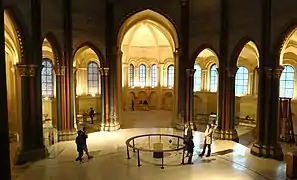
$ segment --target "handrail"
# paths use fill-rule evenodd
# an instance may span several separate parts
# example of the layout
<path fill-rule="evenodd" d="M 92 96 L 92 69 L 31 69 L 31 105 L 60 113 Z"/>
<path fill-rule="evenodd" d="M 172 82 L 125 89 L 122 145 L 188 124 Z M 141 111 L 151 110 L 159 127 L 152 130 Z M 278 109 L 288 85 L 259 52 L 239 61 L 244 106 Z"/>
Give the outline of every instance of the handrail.
<path fill-rule="evenodd" d="M 185 140 L 185 138 L 180 136 L 168 134 L 159 134 L 153 133 L 155 134 L 147 134 L 135 136 L 130 138 L 126 140 L 127 152 L 127 159 L 130 159 L 129 150 L 129 148 L 132 148 L 135 153 L 137 149 L 137 158 L 138 156 L 137 163 L 139 168 L 141 166 L 140 161 L 140 151 L 162 153 L 167 152 L 178 151 L 183 150 L 182 157 L 182 164 L 184 164 L 184 155 L 186 147 L 185 145 L 181 145 L 181 148 L 180 145 L 180 140 L 186 141 Z M 153 136 L 159 136 L 161 142 L 162 138 L 162 136 L 171 137 L 177 138 L 177 148 L 172 149 L 160 150 L 144 149 L 146 148 L 135 147 L 135 139 L 143 137 L 148 137 L 149 139 L 149 144 L 150 142 L 150 137 Z M 164 167 L 164 158 L 162 155 L 161 162 L 161 169 L 165 168 Z M 131 140 L 133 144 L 132 145 L 130 144 Z"/>
<path fill-rule="evenodd" d="M 160 137 L 164 136 L 169 137 L 173 137 L 178 138 L 178 142 L 181 139 L 181 140 L 185 140 L 185 138 L 180 136 L 167 134 L 146 134 L 144 135 L 140 135 L 132 137 L 127 140 L 126 141 L 126 145 L 131 148 L 137 150 L 148 152 L 169 152 L 182 150 L 186 147 L 185 146 L 184 144 L 183 146 L 179 148 L 179 145 L 181 144 L 178 143 L 178 148 L 174 149 L 162 150 L 155 150 L 140 148 L 134 146 L 136 145 L 132 145 L 129 143 L 135 139 L 143 137 L 160 136 Z"/>

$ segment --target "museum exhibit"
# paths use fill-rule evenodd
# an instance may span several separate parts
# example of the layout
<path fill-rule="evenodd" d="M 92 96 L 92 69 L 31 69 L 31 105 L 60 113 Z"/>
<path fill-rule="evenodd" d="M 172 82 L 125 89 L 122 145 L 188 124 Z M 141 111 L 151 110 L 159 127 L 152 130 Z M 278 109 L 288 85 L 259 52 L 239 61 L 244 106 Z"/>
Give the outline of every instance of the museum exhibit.
<path fill-rule="evenodd" d="M 3 11 L 0 24 L 4 32 L 1 45 L 1 120 L 1 175 L 4 180 L 58 180 L 68 178 L 80 180 L 117 179 L 125 180 L 166 179 L 170 180 L 207 178 L 211 180 L 236 179 L 249 180 L 297 178 L 297 146 L 296 142 L 297 114 L 297 27 L 296 0 L 168 0 L 164 1 L 152 0 L 84 0 L 0 0 Z M 78 162 L 81 152 L 88 155 Z M 207 145 L 209 149 L 208 154 L 203 156 Z M 190 148 L 191 141 L 195 146 Z"/>

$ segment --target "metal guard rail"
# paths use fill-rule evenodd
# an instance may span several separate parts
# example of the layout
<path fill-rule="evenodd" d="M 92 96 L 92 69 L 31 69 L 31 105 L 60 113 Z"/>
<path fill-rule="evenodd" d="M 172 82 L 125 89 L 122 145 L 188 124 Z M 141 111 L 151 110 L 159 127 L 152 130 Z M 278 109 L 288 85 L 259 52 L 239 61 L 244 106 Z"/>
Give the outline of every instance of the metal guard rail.
<path fill-rule="evenodd" d="M 183 150 L 182 157 L 182 163 L 184 166 L 184 158 L 185 150 L 185 146 L 183 143 L 185 140 L 185 138 L 180 136 L 168 134 L 143 134 L 145 135 L 140 135 L 132 137 L 126 140 L 127 152 L 127 159 L 131 159 L 130 156 L 129 152 L 129 148 L 133 149 L 133 152 L 136 152 L 137 149 L 138 165 L 139 168 L 141 166 L 140 161 L 140 151 L 149 152 L 163 152 L 161 153 L 167 152 L 171 152 Z M 177 148 L 172 149 L 160 150 L 156 150 L 141 148 L 135 146 L 135 139 L 143 137 L 148 137 L 148 141 L 150 144 L 150 140 L 151 136 L 159 136 L 160 141 L 162 140 L 162 136 L 177 138 Z M 161 169 L 164 169 L 164 157 L 162 154 L 161 163 Z M 181 145 L 183 145 L 180 148 L 180 141 L 182 141 Z M 132 144 L 131 146 L 131 142 L 132 140 Z"/>

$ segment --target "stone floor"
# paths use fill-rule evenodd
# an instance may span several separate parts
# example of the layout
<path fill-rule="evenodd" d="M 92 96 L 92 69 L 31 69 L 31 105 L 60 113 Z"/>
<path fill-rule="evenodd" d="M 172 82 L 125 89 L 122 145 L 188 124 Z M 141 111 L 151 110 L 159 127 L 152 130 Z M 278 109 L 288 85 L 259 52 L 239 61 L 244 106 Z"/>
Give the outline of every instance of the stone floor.
<path fill-rule="evenodd" d="M 213 147 L 213 155 L 209 158 L 198 158 L 198 154 L 201 150 L 203 134 L 199 132 L 194 132 L 195 152 L 193 165 L 180 165 L 182 157 L 181 152 L 173 152 L 164 158 L 165 165 L 165 169 L 160 168 L 160 160 L 153 159 L 151 153 L 140 152 L 141 166 L 137 167 L 137 155 L 130 150 L 132 159 L 128 160 L 126 156 L 126 151 L 125 140 L 132 136 L 148 133 L 164 133 L 182 135 L 182 133 L 170 128 L 135 128 L 133 129 L 125 129 L 115 132 L 99 132 L 89 134 L 88 144 L 90 152 L 95 158 L 87 161 L 86 157 L 83 164 L 74 161 L 76 154 L 76 150 L 74 142 L 64 142 L 56 144 L 52 146 L 51 156 L 47 159 L 36 162 L 18 176 L 18 180 L 53 180 L 67 179 L 76 180 L 127 180 L 153 180 L 169 179 L 173 180 L 186 179 L 190 179 L 227 180 L 237 179 L 244 180 L 263 180 L 267 179 L 274 180 L 280 180 L 285 179 L 285 163 L 273 160 L 257 158 L 249 154 L 249 149 L 242 145 L 229 141 L 214 141 Z M 136 144 L 141 143 L 136 140 Z"/>
<path fill-rule="evenodd" d="M 202 147 L 203 133 L 196 131 L 194 135 L 195 151 L 193 161 L 194 165 L 181 165 L 182 156 L 182 152 L 174 152 L 166 153 L 164 160 L 164 169 L 160 168 L 160 159 L 153 159 L 152 153 L 140 152 L 141 167 L 137 167 L 137 153 L 130 152 L 131 159 L 127 160 L 127 154 L 125 142 L 130 137 L 142 134 L 151 133 L 167 133 L 181 136 L 184 133 L 171 128 L 172 113 L 164 111 L 154 112 L 150 111 L 146 112 L 143 111 L 124 113 L 124 120 L 122 129 L 115 132 L 95 132 L 89 134 L 88 145 L 90 153 L 95 157 L 89 161 L 85 158 L 82 164 L 74 161 L 77 154 L 74 141 L 64 142 L 57 143 L 49 147 L 50 157 L 37 162 L 15 167 L 13 170 L 13 179 L 22 180 L 58 180 L 62 179 L 81 180 L 165 180 L 163 179 L 178 180 L 204 179 L 213 180 L 285 180 L 285 163 L 273 160 L 260 158 L 250 155 L 250 149 L 248 148 L 251 144 L 252 138 L 248 137 L 239 144 L 234 142 L 228 141 L 215 140 L 212 146 L 212 157 L 199 159 L 198 155 Z M 252 128 L 242 127 L 237 127 L 238 132 L 240 137 L 251 136 L 246 134 L 251 133 Z M 137 146 L 145 148 L 146 139 L 135 140 Z M 163 139 L 164 144 L 169 143 L 168 139 Z M 93 132 L 92 126 L 88 126 L 89 130 Z M 177 143 L 173 138 L 173 143 Z"/>

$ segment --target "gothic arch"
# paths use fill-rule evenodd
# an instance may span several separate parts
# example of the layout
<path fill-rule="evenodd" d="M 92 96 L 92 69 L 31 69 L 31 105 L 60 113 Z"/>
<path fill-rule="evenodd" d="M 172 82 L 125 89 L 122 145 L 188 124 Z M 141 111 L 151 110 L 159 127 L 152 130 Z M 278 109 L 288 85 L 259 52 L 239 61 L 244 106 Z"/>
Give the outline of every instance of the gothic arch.
<path fill-rule="evenodd" d="M 48 41 L 52 49 L 54 57 L 54 59 L 52 59 L 53 63 L 54 64 L 58 64 L 56 65 L 63 64 L 62 52 L 59 44 L 57 39 L 53 33 L 51 32 L 47 32 L 43 39 L 43 43 L 46 39 Z"/>
<path fill-rule="evenodd" d="M 248 43 L 250 42 L 256 47 L 254 47 L 255 52 L 258 56 L 258 63 L 257 67 L 259 67 L 260 63 L 260 59 L 259 50 L 257 43 L 249 37 L 248 36 L 244 36 L 246 37 L 241 38 L 236 45 L 233 51 L 232 52 L 230 61 L 230 65 L 231 67 L 235 67 L 237 66 L 237 62 L 240 55 L 243 50 Z"/>
<path fill-rule="evenodd" d="M 160 24 L 160 28 L 165 28 L 161 30 L 167 34 L 163 34 L 167 37 L 168 40 L 173 39 L 173 43 L 172 41 L 171 43 L 173 50 L 173 51 L 179 47 L 179 40 L 178 31 L 174 22 L 170 17 L 163 13 L 157 10 L 153 9 L 149 9 L 141 8 L 127 15 L 122 21 L 117 29 L 117 47 L 121 47 L 122 42 L 125 35 L 131 27 L 132 27 L 141 21 L 146 20 L 151 20 L 159 24 Z"/>
<path fill-rule="evenodd" d="M 93 52 L 94 51 L 98 58 L 99 63 L 100 67 L 105 67 L 104 64 L 105 60 L 104 62 L 104 57 L 102 53 L 93 43 L 89 42 L 85 42 L 83 43 L 76 48 L 73 54 L 74 54 L 73 57 L 76 57 L 74 56 L 78 53 L 77 52 L 81 50 L 90 48 Z M 75 61 L 74 62 L 75 64 Z"/>
<path fill-rule="evenodd" d="M 12 50 L 17 51 L 13 53 L 17 56 L 17 63 L 24 63 L 28 60 L 27 56 L 28 56 L 26 49 L 28 48 L 24 40 L 26 34 L 26 37 L 30 37 L 29 36 L 28 32 L 27 34 L 21 23 L 18 19 L 16 15 L 16 10 L 11 7 L 7 7 L 4 11 L 4 24 L 5 42 L 6 46 Z"/>
<path fill-rule="evenodd" d="M 282 64 L 283 56 L 283 52 L 284 48 L 288 45 L 288 41 L 294 33 L 295 32 L 297 31 L 297 19 L 293 19 L 284 29 L 280 35 L 279 36 L 274 46 L 273 47 L 273 52 L 276 52 L 273 54 L 272 55 L 276 65 L 278 66 Z"/>
<path fill-rule="evenodd" d="M 203 44 L 197 48 L 193 54 L 192 52 L 191 60 L 190 62 L 192 67 L 194 67 L 194 65 L 196 61 L 197 58 L 201 53 L 202 52 L 207 49 L 208 50 L 212 52 L 215 56 L 217 59 L 217 67 L 219 67 L 219 57 L 217 51 L 209 44 Z"/>

